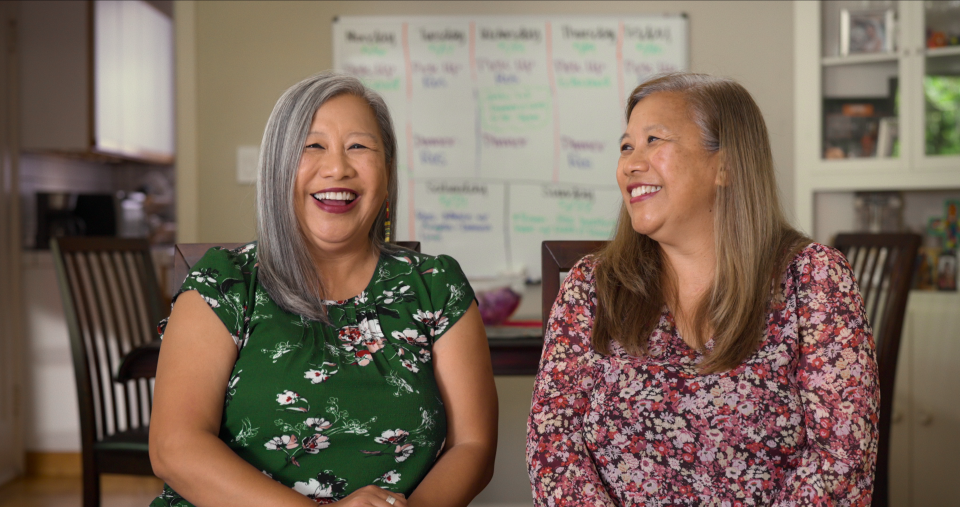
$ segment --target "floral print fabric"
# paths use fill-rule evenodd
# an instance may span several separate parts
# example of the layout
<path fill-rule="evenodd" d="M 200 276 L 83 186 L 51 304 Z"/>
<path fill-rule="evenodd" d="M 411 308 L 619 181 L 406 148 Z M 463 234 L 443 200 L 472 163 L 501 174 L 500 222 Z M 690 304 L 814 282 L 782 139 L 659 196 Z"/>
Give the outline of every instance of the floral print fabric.
<path fill-rule="evenodd" d="M 591 347 L 591 331 L 597 303 L 594 276 L 595 261 L 587 256 L 570 272 L 550 315 L 528 423 L 527 459 L 536 504 L 543 506 L 578 505 L 681 505 L 868 506 L 871 500 L 878 431 L 879 387 L 873 340 L 856 282 L 846 261 L 838 251 L 812 243 L 793 260 L 780 284 L 780 295 L 772 301 L 764 339 L 758 351 L 732 371 L 707 375 L 698 374 L 697 365 L 702 356 L 688 347 L 679 335 L 667 308 L 649 339 L 649 356 L 631 357 L 615 342 L 609 356 L 600 355 Z"/>
<path fill-rule="evenodd" d="M 446 418 L 432 365 L 432 345 L 466 312 L 475 297 L 458 264 L 448 256 L 433 257 L 408 251 L 381 255 L 372 279 L 362 294 L 344 301 L 326 301 L 331 325 L 313 322 L 280 309 L 257 281 L 256 244 L 250 244 L 233 251 L 212 248 L 193 268 L 179 291 L 197 290 L 229 330 L 238 348 L 238 357 L 226 389 L 220 437 L 238 455 L 270 477 L 320 503 L 331 503 L 368 484 L 409 495 L 432 467 L 446 436 Z M 192 505 L 167 486 L 151 506 L 179 507 Z"/>

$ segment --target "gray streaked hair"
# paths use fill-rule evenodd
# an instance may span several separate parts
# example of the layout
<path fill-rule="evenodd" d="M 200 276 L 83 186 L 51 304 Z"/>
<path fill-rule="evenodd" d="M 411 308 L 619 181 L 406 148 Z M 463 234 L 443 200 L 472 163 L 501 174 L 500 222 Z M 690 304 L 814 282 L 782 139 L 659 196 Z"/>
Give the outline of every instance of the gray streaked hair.
<path fill-rule="evenodd" d="M 396 210 L 398 193 L 397 172 L 397 142 L 388 108 L 380 95 L 366 87 L 357 78 L 328 71 L 309 77 L 289 88 L 278 100 L 267 122 L 260 149 L 257 188 L 258 278 L 274 301 L 283 309 L 313 321 L 329 322 L 323 302 L 323 282 L 308 249 L 305 233 L 297 217 L 294 195 L 296 178 L 304 144 L 315 112 L 325 103 L 335 97 L 346 94 L 363 98 L 374 112 L 383 146 L 387 176 L 388 200 Z M 385 241 L 386 203 L 383 204 L 369 233 L 371 245 L 375 252 L 394 251 L 397 247 Z M 391 228 L 396 232 L 397 214 L 394 210 Z"/>

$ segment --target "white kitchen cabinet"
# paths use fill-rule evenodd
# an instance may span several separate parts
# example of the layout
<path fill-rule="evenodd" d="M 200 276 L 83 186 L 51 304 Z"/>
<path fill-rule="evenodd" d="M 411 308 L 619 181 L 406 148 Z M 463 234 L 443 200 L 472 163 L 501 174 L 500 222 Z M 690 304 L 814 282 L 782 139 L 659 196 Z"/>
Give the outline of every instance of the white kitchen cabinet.
<path fill-rule="evenodd" d="M 816 193 L 836 191 L 915 190 L 960 189 L 960 153 L 953 148 L 944 149 L 932 141 L 928 122 L 934 121 L 940 106 L 953 118 L 960 114 L 951 104 L 939 104 L 931 81 L 947 81 L 950 86 L 960 86 L 960 46 L 927 49 L 925 42 L 928 30 L 942 29 L 960 30 L 960 5 L 954 2 L 872 0 L 868 1 L 800 1 L 794 3 L 795 25 L 795 208 L 797 225 L 812 234 Z M 895 17 L 893 25 L 885 28 L 893 35 L 893 52 L 841 54 L 841 12 L 845 9 L 854 13 L 891 11 Z M 893 141 L 893 136 L 863 135 L 862 146 L 835 146 L 824 134 L 828 129 L 861 119 L 830 111 L 844 101 L 867 104 L 875 116 L 887 116 L 894 122 L 886 122 L 890 132 L 898 132 L 893 153 L 879 150 L 883 138 Z M 829 155 L 847 155 L 841 159 L 825 158 Z"/>
<path fill-rule="evenodd" d="M 169 17 L 145 1 L 98 1 L 91 2 L 32 1 L 20 3 L 19 45 L 21 62 L 20 88 L 21 148 L 28 152 L 99 156 L 164 164 L 172 163 L 174 155 L 173 27 Z"/>
<path fill-rule="evenodd" d="M 941 210 L 944 198 L 960 190 L 960 150 L 945 149 L 932 139 L 928 125 L 945 106 L 947 113 L 960 116 L 960 103 L 939 104 L 931 83 L 940 80 L 960 88 L 960 46 L 927 49 L 928 32 L 946 28 L 960 31 L 960 3 L 953 1 L 840 0 L 794 2 L 795 192 L 795 224 L 821 241 L 830 242 L 833 232 L 854 230 L 854 192 L 897 190 L 906 192 L 905 200 L 908 206 Z M 960 375 L 955 374 L 960 363 L 960 293 L 912 291 L 908 301 L 896 381 L 890 452 L 890 505 L 894 507 L 960 506 Z M 871 114 L 897 119 L 897 150 L 879 150 L 879 131 L 872 147 L 869 138 L 844 146 L 834 131 L 825 136 L 827 130 L 838 126 L 835 106 L 846 103 L 873 104 L 879 109 Z M 872 10 L 876 20 L 893 34 L 891 52 L 842 52 L 842 10 L 867 17 Z M 838 149 L 847 157 L 833 160 L 826 155 L 839 155 Z M 960 136 L 960 124 L 954 124 L 952 135 Z M 931 202 L 917 206 L 925 198 Z"/>
<path fill-rule="evenodd" d="M 957 479 L 960 471 L 960 377 L 956 373 L 960 358 L 960 293 L 912 291 L 909 298 L 897 376 L 891 437 L 890 502 L 893 507 L 912 507 L 960 505 L 960 483 Z"/>

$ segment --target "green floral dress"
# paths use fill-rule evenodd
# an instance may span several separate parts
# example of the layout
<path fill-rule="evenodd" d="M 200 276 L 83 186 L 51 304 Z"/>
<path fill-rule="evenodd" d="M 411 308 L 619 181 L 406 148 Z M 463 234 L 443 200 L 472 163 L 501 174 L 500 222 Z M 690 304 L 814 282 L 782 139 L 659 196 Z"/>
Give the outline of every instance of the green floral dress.
<path fill-rule="evenodd" d="M 368 288 L 352 299 L 326 302 L 332 325 L 313 322 L 279 308 L 258 281 L 255 242 L 235 250 L 211 249 L 193 268 L 179 291 L 197 290 L 228 329 L 238 347 L 238 357 L 227 386 L 219 437 L 238 455 L 270 477 L 320 503 L 331 503 L 368 484 L 409 495 L 426 475 L 442 449 L 446 433 L 446 418 L 431 360 L 432 345 L 467 311 L 475 296 L 457 262 L 448 256 L 436 257 L 408 252 L 381 255 Z M 167 486 L 151 507 L 192 505 Z"/>

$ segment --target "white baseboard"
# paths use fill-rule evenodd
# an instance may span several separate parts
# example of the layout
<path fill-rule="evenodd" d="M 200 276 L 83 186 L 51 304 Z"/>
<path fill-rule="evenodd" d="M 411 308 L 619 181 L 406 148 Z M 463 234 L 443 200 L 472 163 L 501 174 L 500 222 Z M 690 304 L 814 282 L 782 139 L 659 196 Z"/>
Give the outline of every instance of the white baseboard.
<path fill-rule="evenodd" d="M 81 452 L 81 448 L 79 430 L 79 426 L 75 429 L 69 428 L 53 428 L 36 427 L 27 429 L 27 435 L 29 444 L 25 450 L 27 452 L 50 453 L 77 453 Z"/>

